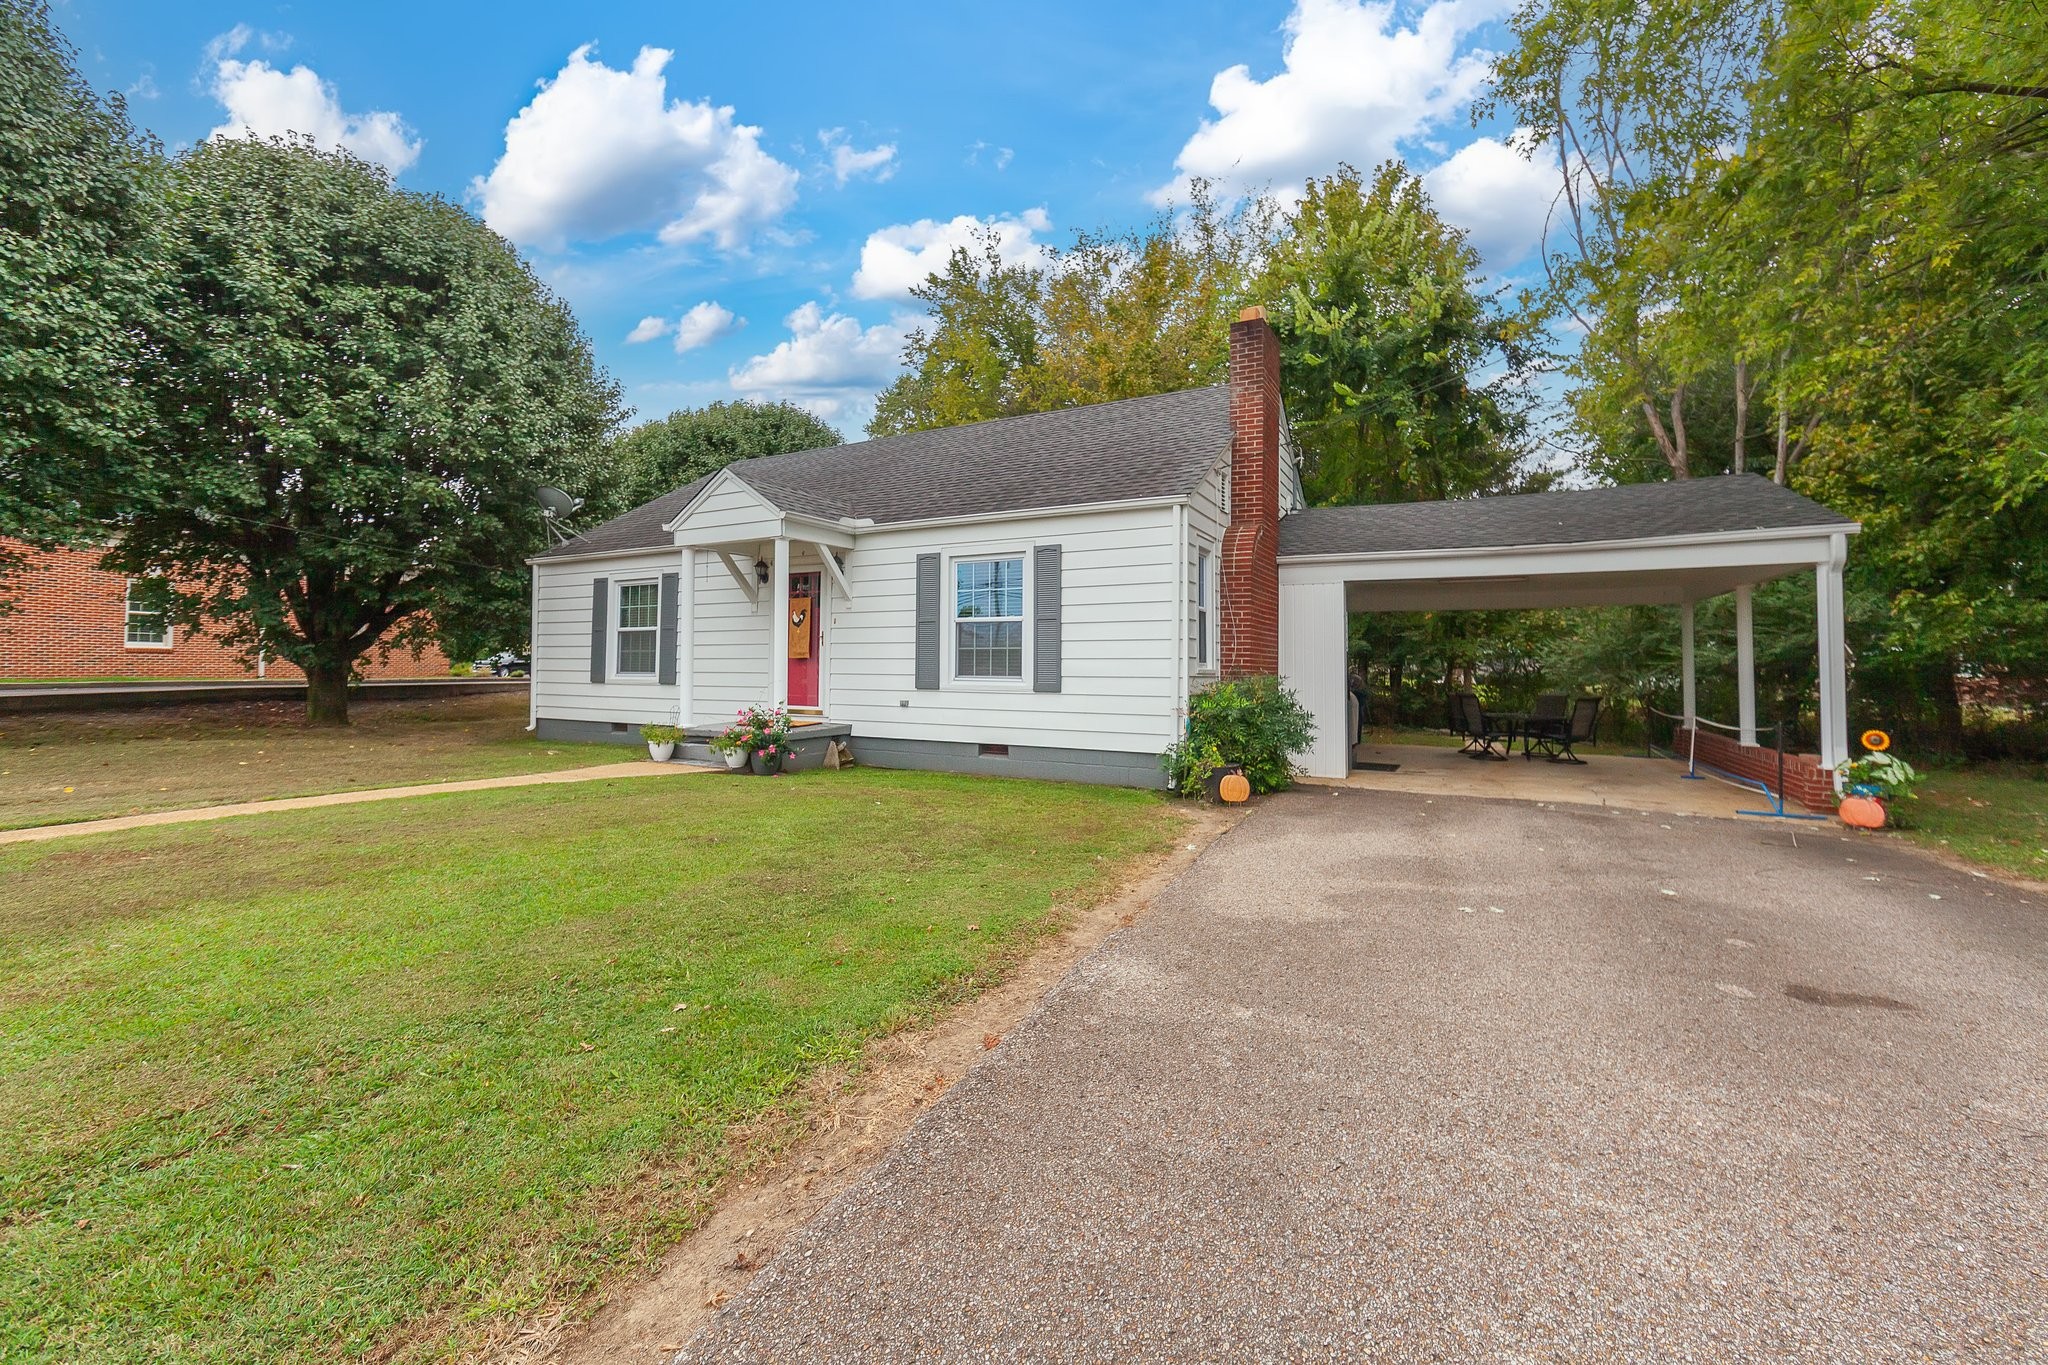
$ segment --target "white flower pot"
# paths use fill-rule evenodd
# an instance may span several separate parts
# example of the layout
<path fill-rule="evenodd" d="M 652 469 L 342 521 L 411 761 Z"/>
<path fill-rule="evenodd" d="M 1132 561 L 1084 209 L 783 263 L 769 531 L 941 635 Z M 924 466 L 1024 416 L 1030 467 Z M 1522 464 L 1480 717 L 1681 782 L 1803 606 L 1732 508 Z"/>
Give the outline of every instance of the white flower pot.
<path fill-rule="evenodd" d="M 743 749 L 732 749 L 724 752 L 724 759 L 729 770 L 736 771 L 746 767 L 749 761 L 749 753 Z"/>
<path fill-rule="evenodd" d="M 648 741 L 647 747 L 650 760 L 656 762 L 667 762 L 672 758 L 676 745 L 672 742 L 658 742 Z"/>

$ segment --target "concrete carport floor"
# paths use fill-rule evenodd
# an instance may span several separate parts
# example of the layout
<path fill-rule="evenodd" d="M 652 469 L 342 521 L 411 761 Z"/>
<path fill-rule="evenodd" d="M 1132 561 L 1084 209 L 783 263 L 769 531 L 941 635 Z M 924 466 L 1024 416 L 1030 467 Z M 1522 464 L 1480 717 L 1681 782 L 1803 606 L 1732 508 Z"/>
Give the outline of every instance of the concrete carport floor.
<path fill-rule="evenodd" d="M 1359 789 L 1598 806 L 1635 812 L 1782 820 L 1776 816 L 1748 816 L 1741 813 L 1770 809 L 1770 797 L 1761 791 L 1712 777 L 1687 779 L 1683 763 L 1638 755 L 1590 754 L 1579 764 L 1524 759 L 1518 751 L 1506 760 L 1474 758 L 1453 747 L 1367 743 L 1355 746 L 1356 762 L 1394 768 L 1391 772 L 1357 767 L 1342 783 Z M 1794 816 L 1808 813 L 1794 801 L 1785 808 Z"/>
<path fill-rule="evenodd" d="M 681 1355 L 680 1360 L 2041 1359 L 2048 1336 L 2048 915 L 2039 898 L 1837 830 L 1327 788 L 1266 800 L 1183 875 L 1150 913 L 1097 948 L 861 1182 L 800 1231 Z"/>

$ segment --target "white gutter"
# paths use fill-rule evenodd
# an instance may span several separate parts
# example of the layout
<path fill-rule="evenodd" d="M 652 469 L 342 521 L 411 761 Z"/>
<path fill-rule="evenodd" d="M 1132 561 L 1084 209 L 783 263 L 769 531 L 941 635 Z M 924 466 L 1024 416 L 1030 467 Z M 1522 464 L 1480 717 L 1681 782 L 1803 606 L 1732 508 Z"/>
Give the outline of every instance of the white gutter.
<path fill-rule="evenodd" d="M 1399 562 L 1408 560 L 1510 554 L 1566 553 L 1615 549 L 1652 549 L 1765 541 L 1792 540 L 1861 533 L 1861 524 L 1853 522 L 1793 528 L 1770 528 L 1747 531 L 1589 541 L 1430 548 L 1416 550 L 1335 552 L 1308 554 L 1282 554 L 1277 557 L 1281 564 L 1310 564 L 1346 562 Z"/>
<path fill-rule="evenodd" d="M 529 638 L 528 661 L 529 701 L 529 721 L 525 728 L 529 732 L 537 731 L 538 711 L 538 641 L 539 565 L 533 564 L 529 598 Z"/>

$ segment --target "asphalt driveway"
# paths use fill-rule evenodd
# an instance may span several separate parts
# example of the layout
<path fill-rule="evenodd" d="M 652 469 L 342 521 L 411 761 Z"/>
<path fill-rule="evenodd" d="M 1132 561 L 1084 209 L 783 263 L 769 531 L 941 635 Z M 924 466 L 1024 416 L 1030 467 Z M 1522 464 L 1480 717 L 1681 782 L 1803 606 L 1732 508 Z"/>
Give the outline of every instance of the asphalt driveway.
<path fill-rule="evenodd" d="M 1822 825 L 1767 825 L 1338 789 L 1273 799 L 1213 847 L 1142 922 L 1113 936 L 915 1127 L 885 1162 L 802 1230 L 683 1354 L 685 1360 L 1963 1359 L 2048 1357 L 2048 903 Z"/>

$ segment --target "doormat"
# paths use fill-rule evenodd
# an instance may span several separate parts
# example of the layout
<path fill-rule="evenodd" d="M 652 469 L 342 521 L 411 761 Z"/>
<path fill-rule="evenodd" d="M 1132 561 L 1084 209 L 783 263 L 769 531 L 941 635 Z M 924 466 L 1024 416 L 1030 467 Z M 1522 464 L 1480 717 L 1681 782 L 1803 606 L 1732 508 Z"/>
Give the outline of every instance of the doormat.
<path fill-rule="evenodd" d="M 1357 770 L 1376 772 L 1390 773 L 1399 771 L 1400 765 L 1396 764 L 1372 762 L 1355 762 L 1353 766 Z"/>

